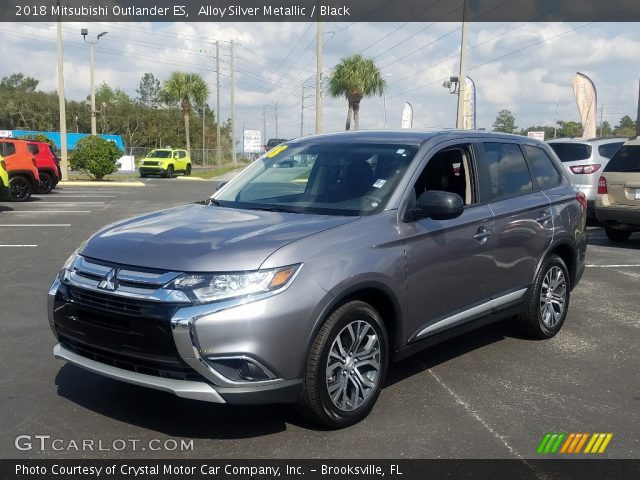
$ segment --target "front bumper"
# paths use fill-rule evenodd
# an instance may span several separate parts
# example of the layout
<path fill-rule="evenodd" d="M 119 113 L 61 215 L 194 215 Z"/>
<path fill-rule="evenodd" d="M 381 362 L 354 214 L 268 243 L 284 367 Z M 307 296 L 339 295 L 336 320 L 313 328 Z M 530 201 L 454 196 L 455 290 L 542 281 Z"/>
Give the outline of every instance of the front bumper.
<path fill-rule="evenodd" d="M 249 302 L 236 299 L 203 305 L 155 305 L 149 316 L 155 318 L 153 328 L 136 326 L 139 321 L 131 317 L 132 336 L 119 338 L 108 326 L 122 329 L 128 318 L 120 313 L 111 314 L 102 310 L 94 310 L 74 296 L 73 287 L 56 279 L 49 292 L 48 306 L 50 326 L 60 343 L 54 348 L 54 356 L 92 372 L 129 383 L 169 392 L 182 397 L 218 403 L 245 404 L 292 403 L 297 401 L 309 343 L 314 332 L 315 320 L 327 294 L 302 269 L 293 283 L 281 293 Z M 233 377 L 216 363 L 241 359 L 260 366 L 269 378 L 249 381 Z M 163 347 L 148 352 L 146 342 L 157 335 L 159 327 L 167 338 L 158 338 L 158 345 L 168 340 Z M 172 354 L 174 367 L 165 369 L 148 364 L 149 357 L 166 361 Z M 115 337 L 104 344 L 106 337 Z"/>
<path fill-rule="evenodd" d="M 145 175 L 160 175 L 164 173 L 166 171 L 160 166 L 141 166 L 139 169 L 140 174 Z"/>

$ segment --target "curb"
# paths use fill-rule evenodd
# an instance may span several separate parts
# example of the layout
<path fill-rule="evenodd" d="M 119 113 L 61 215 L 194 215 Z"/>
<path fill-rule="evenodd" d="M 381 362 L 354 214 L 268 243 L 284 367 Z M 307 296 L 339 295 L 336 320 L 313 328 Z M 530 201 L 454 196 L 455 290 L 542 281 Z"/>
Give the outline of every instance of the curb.
<path fill-rule="evenodd" d="M 112 181 L 108 182 L 88 181 L 61 181 L 56 185 L 65 186 L 82 186 L 109 187 L 113 186 L 122 187 L 143 187 L 146 185 L 142 182 L 136 181 Z"/>
<path fill-rule="evenodd" d="M 195 181 L 209 181 L 214 179 L 206 179 L 198 177 L 190 177 L 180 176 L 175 178 L 178 180 Z"/>

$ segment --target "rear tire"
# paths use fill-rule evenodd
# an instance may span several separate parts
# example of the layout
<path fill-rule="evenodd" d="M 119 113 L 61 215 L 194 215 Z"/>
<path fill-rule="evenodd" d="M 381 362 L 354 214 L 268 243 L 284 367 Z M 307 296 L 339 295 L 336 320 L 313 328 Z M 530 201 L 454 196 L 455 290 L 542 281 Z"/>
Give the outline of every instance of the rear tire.
<path fill-rule="evenodd" d="M 610 241 L 615 242 L 623 242 L 629 239 L 632 232 L 627 230 L 622 230 L 614 229 L 610 227 L 605 227 L 605 231 L 606 235 Z"/>
<path fill-rule="evenodd" d="M 331 428 L 343 428 L 359 422 L 369 414 L 379 395 L 385 380 L 389 355 L 387 333 L 381 317 L 373 307 L 361 301 L 351 301 L 336 309 L 324 323 L 317 334 L 310 351 L 304 375 L 299 401 L 299 410 L 312 421 Z"/>
<path fill-rule="evenodd" d="M 167 169 L 164 174 L 164 177 L 167 178 L 173 178 L 174 174 L 174 169 L 173 165 L 169 165 L 167 168 Z"/>
<path fill-rule="evenodd" d="M 517 321 L 522 332 L 528 336 L 537 339 L 549 339 L 556 335 L 562 327 L 567 314 L 570 297 L 570 279 L 567 268 L 562 258 L 556 255 L 551 255 L 544 260 L 536 276 L 526 310 L 517 317 Z"/>
<path fill-rule="evenodd" d="M 11 201 L 19 202 L 23 202 L 29 200 L 33 192 L 33 188 L 31 182 L 26 178 L 22 176 L 17 176 L 10 179 L 9 183 L 10 187 L 11 195 L 10 197 Z"/>
<path fill-rule="evenodd" d="M 191 174 L 192 169 L 191 164 L 186 165 L 185 176 L 190 176 Z"/>
<path fill-rule="evenodd" d="M 40 185 L 39 183 L 39 193 L 47 194 L 51 192 L 54 188 L 55 184 L 54 180 L 51 174 L 44 172 L 39 174 Z"/>

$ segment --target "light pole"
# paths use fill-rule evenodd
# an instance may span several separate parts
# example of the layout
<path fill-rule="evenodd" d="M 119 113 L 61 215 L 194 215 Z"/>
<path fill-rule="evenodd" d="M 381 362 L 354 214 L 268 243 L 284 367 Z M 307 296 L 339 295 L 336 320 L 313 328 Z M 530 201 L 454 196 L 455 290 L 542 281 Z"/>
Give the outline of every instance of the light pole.
<path fill-rule="evenodd" d="M 386 103 L 386 95 L 387 87 L 385 84 L 385 87 L 383 91 L 383 129 L 386 129 L 387 118 Z M 386 77 L 390 77 L 393 75 L 390 73 L 385 74 Z"/>
<path fill-rule="evenodd" d="M 84 41 L 90 45 L 90 72 L 91 94 L 91 134 L 96 136 L 97 132 L 96 118 L 95 95 L 94 66 L 94 47 L 99 41 L 101 37 L 105 36 L 108 32 L 103 32 L 98 34 L 95 41 L 87 40 L 88 30 L 84 28 L 80 30 L 84 40 Z"/>
<path fill-rule="evenodd" d="M 559 99 L 554 97 L 556 107 L 555 106 L 555 111 L 554 130 L 554 139 L 557 138 L 557 126 L 558 108 Z"/>

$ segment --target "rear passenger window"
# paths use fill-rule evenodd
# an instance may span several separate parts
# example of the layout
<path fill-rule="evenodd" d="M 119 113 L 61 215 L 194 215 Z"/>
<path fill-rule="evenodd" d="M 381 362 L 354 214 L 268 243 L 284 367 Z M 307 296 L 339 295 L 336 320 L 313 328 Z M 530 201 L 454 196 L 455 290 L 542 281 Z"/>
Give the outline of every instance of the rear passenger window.
<path fill-rule="evenodd" d="M 33 144 L 28 144 L 28 149 L 31 154 L 36 155 L 39 153 L 39 149 L 37 145 Z"/>
<path fill-rule="evenodd" d="M 7 156 L 15 154 L 16 152 L 15 144 L 13 143 L 8 142 L 6 143 L 2 143 L 3 148 L 2 151 L 3 156 Z"/>
<path fill-rule="evenodd" d="M 598 148 L 599 155 L 605 158 L 610 159 L 622 146 L 625 142 L 618 142 L 616 143 L 611 143 L 600 145 Z"/>
<path fill-rule="evenodd" d="M 520 148 L 517 144 L 504 143 L 483 143 L 484 155 L 484 165 L 487 169 L 490 182 L 489 195 L 488 201 L 495 201 L 503 199 L 526 194 L 533 191 L 532 179 L 527 164 Z M 485 196 L 487 189 L 485 185 Z"/>
<path fill-rule="evenodd" d="M 536 147 L 524 145 L 523 148 L 528 158 L 533 174 L 536 179 L 539 188 L 543 190 L 549 189 L 557 186 L 562 183 L 562 176 L 555 166 L 552 160 L 543 149 Z"/>

